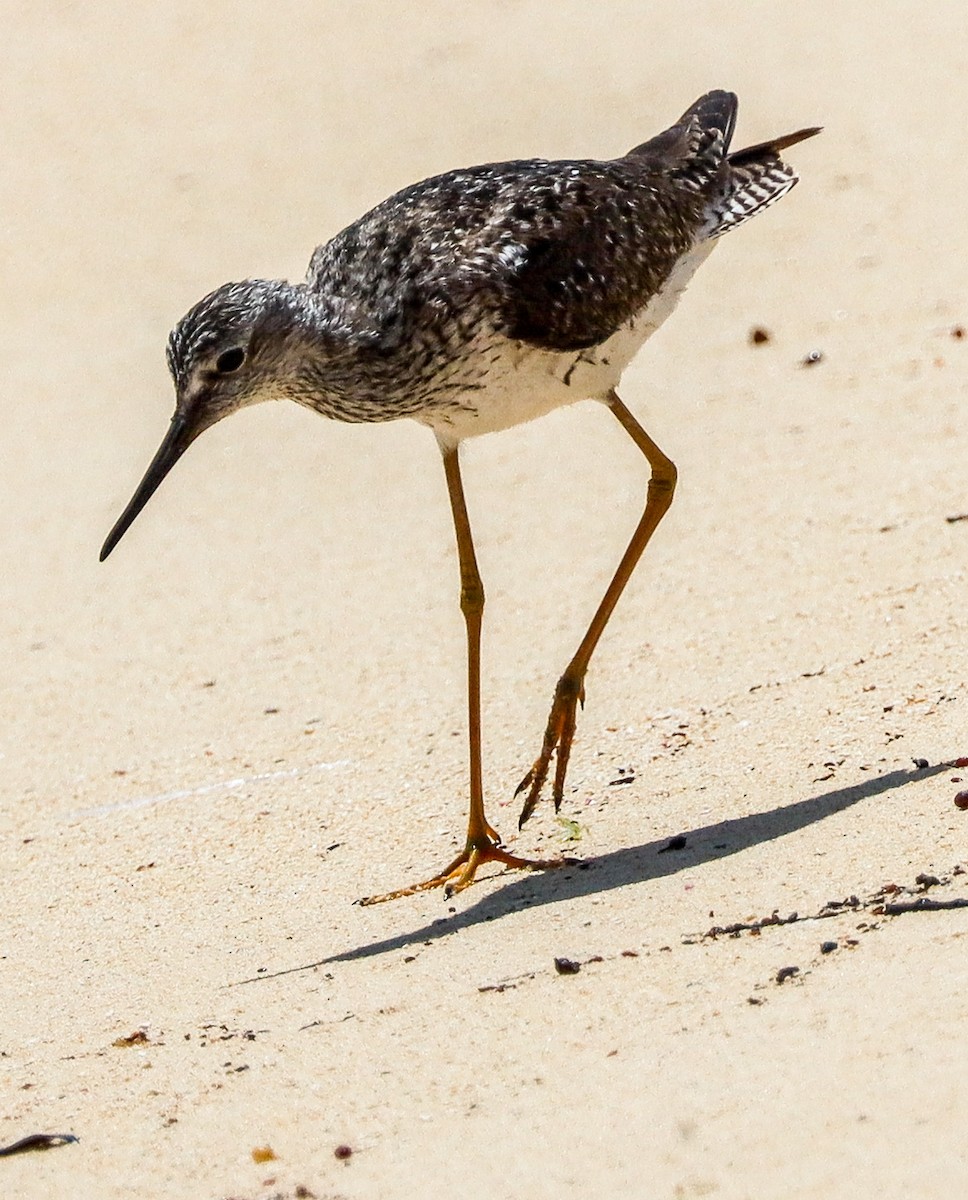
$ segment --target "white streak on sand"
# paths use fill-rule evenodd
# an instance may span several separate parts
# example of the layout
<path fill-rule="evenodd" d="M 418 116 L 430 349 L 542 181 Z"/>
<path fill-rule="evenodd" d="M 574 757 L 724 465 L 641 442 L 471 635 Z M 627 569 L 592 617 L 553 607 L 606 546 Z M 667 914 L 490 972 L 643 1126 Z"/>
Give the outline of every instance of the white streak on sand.
<path fill-rule="evenodd" d="M 323 762 L 304 767 L 296 767 L 214 782 L 154 795 L 137 797 L 115 803 L 77 811 L 69 814 L 66 819 L 71 820 L 105 817 L 114 813 L 125 812 L 162 804 L 175 800 L 235 790 L 281 779 L 299 778 L 317 772 L 333 770 L 350 765 L 350 760 L 338 760 L 331 762 Z"/>

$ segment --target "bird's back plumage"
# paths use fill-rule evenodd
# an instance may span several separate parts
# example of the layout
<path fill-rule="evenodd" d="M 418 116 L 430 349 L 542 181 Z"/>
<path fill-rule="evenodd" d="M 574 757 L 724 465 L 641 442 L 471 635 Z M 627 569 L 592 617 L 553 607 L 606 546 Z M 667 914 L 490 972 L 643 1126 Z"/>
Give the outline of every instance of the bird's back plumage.
<path fill-rule="evenodd" d="M 449 323 L 478 325 L 482 319 L 509 338 L 552 351 L 582 350 L 605 340 L 636 315 L 662 287 L 678 260 L 699 242 L 737 226 L 789 190 L 798 177 L 778 156 L 779 141 L 728 156 L 738 103 L 732 93 L 715 90 L 697 100 L 670 129 L 615 160 L 513 161 L 448 172 L 404 189 L 371 210 L 314 253 L 307 281 L 311 290 L 344 307 L 349 318 L 386 353 L 410 341 L 416 328 L 427 334 Z"/>

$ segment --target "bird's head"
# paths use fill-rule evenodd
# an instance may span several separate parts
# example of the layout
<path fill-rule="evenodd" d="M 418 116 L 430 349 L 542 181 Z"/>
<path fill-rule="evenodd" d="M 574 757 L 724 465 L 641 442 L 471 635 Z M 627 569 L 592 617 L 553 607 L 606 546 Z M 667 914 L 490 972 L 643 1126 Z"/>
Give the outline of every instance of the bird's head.
<path fill-rule="evenodd" d="M 168 342 L 167 361 L 175 385 L 176 405 L 169 429 L 136 492 L 108 536 L 100 553 L 101 562 L 107 557 L 178 459 L 199 435 L 229 413 L 262 400 L 284 398 L 294 393 L 302 332 L 311 318 L 305 289 L 280 281 L 251 280 L 226 284 L 199 301 L 173 329 Z"/>

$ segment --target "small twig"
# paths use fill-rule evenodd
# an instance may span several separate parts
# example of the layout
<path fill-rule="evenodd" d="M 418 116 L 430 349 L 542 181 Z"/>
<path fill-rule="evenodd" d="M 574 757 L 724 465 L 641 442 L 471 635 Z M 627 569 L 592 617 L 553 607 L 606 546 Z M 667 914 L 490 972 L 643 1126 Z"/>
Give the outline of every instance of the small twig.
<path fill-rule="evenodd" d="M 948 910 L 968 907 L 968 899 L 963 897 L 946 900 L 936 900 L 925 896 L 912 901 L 892 902 L 883 904 L 883 911 L 885 915 L 898 915 L 911 912 Z"/>
<path fill-rule="evenodd" d="M 807 918 L 802 918 L 795 912 L 786 917 L 780 917 L 776 911 L 770 916 L 751 922 L 741 922 L 733 923 L 727 926 L 714 926 L 701 936 L 702 939 L 733 935 L 743 932 L 757 932 L 766 927 L 792 924 Z"/>
<path fill-rule="evenodd" d="M 36 1133 L 24 1137 L 12 1143 L 0 1148 L 0 1156 L 9 1156 L 32 1151 L 43 1150 L 67 1144 L 79 1142 L 79 1138 L 72 1134 L 56 1134 Z"/>
<path fill-rule="evenodd" d="M 912 894 L 913 889 L 906 889 L 890 884 L 863 901 L 852 895 L 841 901 L 829 901 L 817 912 L 802 914 L 795 912 L 784 918 L 775 911 L 768 917 L 748 922 L 739 922 L 724 926 L 714 926 L 703 934 L 684 937 L 684 945 L 727 936 L 737 937 L 742 933 L 758 934 L 767 928 L 854 914 L 870 913 L 874 916 L 887 915 L 891 916 L 920 911 L 936 911 L 968 908 L 968 898 L 956 898 L 948 900 L 936 900 L 920 895 L 909 901 L 903 900 L 887 901 L 884 896 L 905 892 Z M 951 875 L 943 878 L 923 872 L 917 875 L 915 883 L 922 888 L 950 885 L 953 877 L 965 873 L 957 866 Z"/>
<path fill-rule="evenodd" d="M 519 975 L 510 977 L 492 984 L 479 985 L 477 990 L 482 993 L 489 992 L 502 992 L 517 987 L 519 983 L 535 978 L 537 972 L 531 971 Z"/>

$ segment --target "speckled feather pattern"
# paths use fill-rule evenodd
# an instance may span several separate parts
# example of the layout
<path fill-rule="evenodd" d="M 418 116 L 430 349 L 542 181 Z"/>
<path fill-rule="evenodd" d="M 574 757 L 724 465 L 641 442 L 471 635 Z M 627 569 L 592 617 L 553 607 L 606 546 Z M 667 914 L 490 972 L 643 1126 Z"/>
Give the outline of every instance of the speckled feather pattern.
<path fill-rule="evenodd" d="M 339 420 L 380 421 L 411 415 L 453 439 L 515 423 L 613 386 L 627 361 L 667 314 L 713 238 L 756 213 L 797 181 L 777 152 L 812 130 L 727 157 L 737 106 L 732 93 L 712 92 L 698 100 L 673 127 L 616 160 L 521 160 L 452 171 L 406 188 L 383 202 L 313 252 L 305 284 L 252 280 L 223 286 L 196 305 L 171 334 L 169 362 L 182 405 L 206 399 L 205 427 L 243 404 L 285 396 Z M 246 348 L 246 371 L 220 380 L 211 365 L 215 355 L 234 343 Z"/>

